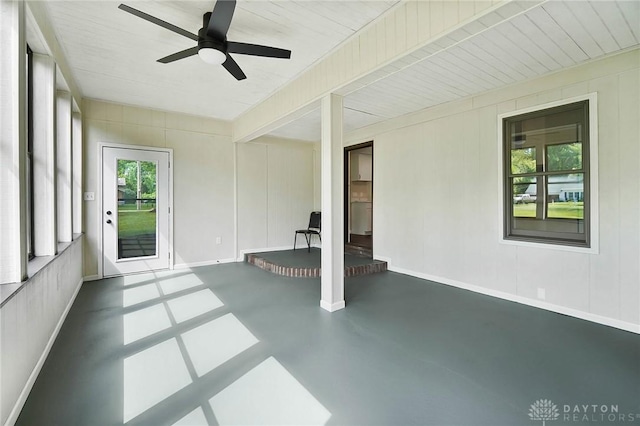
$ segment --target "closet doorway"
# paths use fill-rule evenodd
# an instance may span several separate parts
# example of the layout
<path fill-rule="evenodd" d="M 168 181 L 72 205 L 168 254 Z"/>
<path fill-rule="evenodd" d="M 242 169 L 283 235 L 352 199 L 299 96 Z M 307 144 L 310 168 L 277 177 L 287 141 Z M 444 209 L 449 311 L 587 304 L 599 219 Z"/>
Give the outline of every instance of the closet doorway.
<path fill-rule="evenodd" d="M 345 187 L 345 252 L 372 257 L 373 249 L 372 209 L 373 193 L 373 141 L 345 148 L 344 159 L 344 165 L 345 175 L 344 179 Z"/>

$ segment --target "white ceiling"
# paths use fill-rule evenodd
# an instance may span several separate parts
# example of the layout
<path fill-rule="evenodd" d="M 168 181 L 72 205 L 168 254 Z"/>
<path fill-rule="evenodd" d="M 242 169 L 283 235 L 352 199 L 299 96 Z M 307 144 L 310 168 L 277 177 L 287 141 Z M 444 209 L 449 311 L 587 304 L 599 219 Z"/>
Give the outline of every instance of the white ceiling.
<path fill-rule="evenodd" d="M 345 132 L 377 122 L 540 76 L 618 51 L 638 46 L 640 42 L 640 0 L 599 1 L 549 1 L 529 9 L 532 3 L 514 2 L 509 5 L 509 20 L 503 21 L 508 10 L 498 10 L 417 51 L 374 75 L 343 90 L 345 111 Z M 316 110 L 270 134 L 279 136 L 312 141 L 320 140 L 320 112 Z"/>
<path fill-rule="evenodd" d="M 231 120 L 262 100 L 307 68 L 361 28 L 395 4 L 398 0 L 302 1 L 239 0 L 228 34 L 228 40 L 281 47 L 293 51 L 290 60 L 233 55 L 247 76 L 246 80 L 238 82 L 221 66 L 206 65 L 196 56 L 168 64 L 157 63 L 156 59 L 195 46 L 195 42 L 116 8 L 122 1 L 48 1 L 46 5 L 49 18 L 76 81 L 84 97 L 92 98 L 139 106 Z M 137 1 L 122 0 L 128 5 L 194 33 L 202 26 L 202 15 L 213 9 L 214 1 Z"/>

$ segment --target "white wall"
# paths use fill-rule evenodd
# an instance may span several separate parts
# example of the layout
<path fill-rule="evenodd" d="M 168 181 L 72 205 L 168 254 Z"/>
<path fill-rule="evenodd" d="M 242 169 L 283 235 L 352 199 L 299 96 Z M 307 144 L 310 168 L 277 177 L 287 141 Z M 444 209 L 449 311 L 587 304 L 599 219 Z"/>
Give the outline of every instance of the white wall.
<path fill-rule="evenodd" d="M 234 258 L 234 149 L 230 133 L 230 124 L 222 121 L 85 99 L 83 103 L 84 137 L 84 191 L 99 192 L 99 172 L 98 147 L 100 142 L 154 147 L 171 148 L 174 153 L 173 175 L 174 179 L 174 265 L 206 263 Z M 85 201 L 85 224 L 86 240 L 84 257 L 85 277 L 98 275 L 98 260 L 102 252 L 99 246 L 99 199 L 95 201 Z M 216 244 L 216 237 L 221 237 L 221 244 Z"/>
<path fill-rule="evenodd" d="M 374 139 L 374 252 L 377 257 L 389 259 L 392 268 L 420 276 L 531 304 L 640 332 L 640 148 L 639 144 L 640 50 L 635 50 L 529 82 L 378 124 L 348 135 L 348 145 Z M 497 138 L 497 114 L 586 94 L 597 91 L 599 124 L 599 210 L 600 254 L 574 253 L 555 249 L 522 247 L 500 244 L 498 214 L 500 209 L 498 168 L 500 155 Z M 546 303 L 537 299 L 537 287 L 546 289 Z"/>
<path fill-rule="evenodd" d="M 238 188 L 238 247 L 239 251 L 293 246 L 294 230 L 307 227 L 310 213 L 314 208 L 314 144 L 270 137 L 262 137 L 248 143 L 237 144 Z"/>
<path fill-rule="evenodd" d="M 0 424 L 5 424 L 14 407 L 18 406 L 11 418 L 15 420 L 42 365 L 65 316 L 82 282 L 82 238 L 80 237 L 42 270 L 23 284 L 23 288 L 3 305 L 0 310 L 0 346 L 2 350 L 0 360 L 0 369 L 2 377 L 0 384 Z"/>

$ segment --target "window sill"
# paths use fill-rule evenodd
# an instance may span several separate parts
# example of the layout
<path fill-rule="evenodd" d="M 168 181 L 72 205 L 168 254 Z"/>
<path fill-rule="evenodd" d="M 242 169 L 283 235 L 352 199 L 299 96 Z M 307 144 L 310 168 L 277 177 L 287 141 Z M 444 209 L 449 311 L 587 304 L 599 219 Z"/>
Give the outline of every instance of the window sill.
<path fill-rule="evenodd" d="M 79 241 L 83 234 L 73 234 L 73 242 L 58 243 L 57 249 L 58 253 L 52 256 L 40 256 L 32 258 L 28 263 L 27 268 L 28 277 L 24 282 L 17 283 L 0 284 L 0 308 L 3 306 L 12 298 L 23 289 L 26 285 L 52 262 L 56 259 L 70 247 Z"/>
<path fill-rule="evenodd" d="M 519 246 L 547 250 L 553 250 L 589 254 L 599 254 L 599 251 L 597 247 L 583 247 L 559 244 L 548 243 L 527 241 L 511 239 L 500 238 L 500 244 Z"/>

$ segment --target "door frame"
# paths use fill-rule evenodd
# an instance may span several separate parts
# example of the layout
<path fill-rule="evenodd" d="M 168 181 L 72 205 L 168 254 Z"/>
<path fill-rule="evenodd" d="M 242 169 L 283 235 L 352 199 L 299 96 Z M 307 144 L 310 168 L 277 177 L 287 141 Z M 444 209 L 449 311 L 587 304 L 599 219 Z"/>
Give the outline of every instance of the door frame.
<path fill-rule="evenodd" d="M 349 241 L 349 234 L 350 226 L 349 217 L 350 199 L 351 195 L 348 190 L 351 177 L 350 174 L 350 165 L 349 156 L 350 152 L 356 150 L 364 148 L 371 147 L 372 155 L 372 178 L 371 182 L 372 188 L 371 198 L 372 206 L 373 207 L 374 189 L 374 140 L 344 147 L 344 171 L 343 182 L 344 204 L 344 241 L 347 245 Z M 372 239 L 374 234 L 373 225 L 373 208 L 372 209 Z M 373 240 L 372 242 L 372 250 L 373 248 Z"/>
<path fill-rule="evenodd" d="M 169 148 L 164 148 L 103 142 L 98 143 L 98 184 L 96 192 L 98 207 L 96 214 L 97 223 L 99 224 L 98 241 L 98 245 L 100 252 L 98 259 L 98 278 L 104 278 L 104 256 L 103 251 L 104 247 L 103 242 L 104 231 L 103 214 L 104 209 L 103 204 L 103 149 L 107 148 L 126 149 L 144 151 L 151 151 L 168 153 L 169 157 L 168 178 L 168 205 L 170 210 L 168 218 L 169 231 L 168 240 L 168 248 L 170 256 L 169 261 L 169 270 L 174 270 L 174 246 L 173 248 L 174 234 L 173 217 L 174 217 L 173 194 L 173 149 Z"/>

